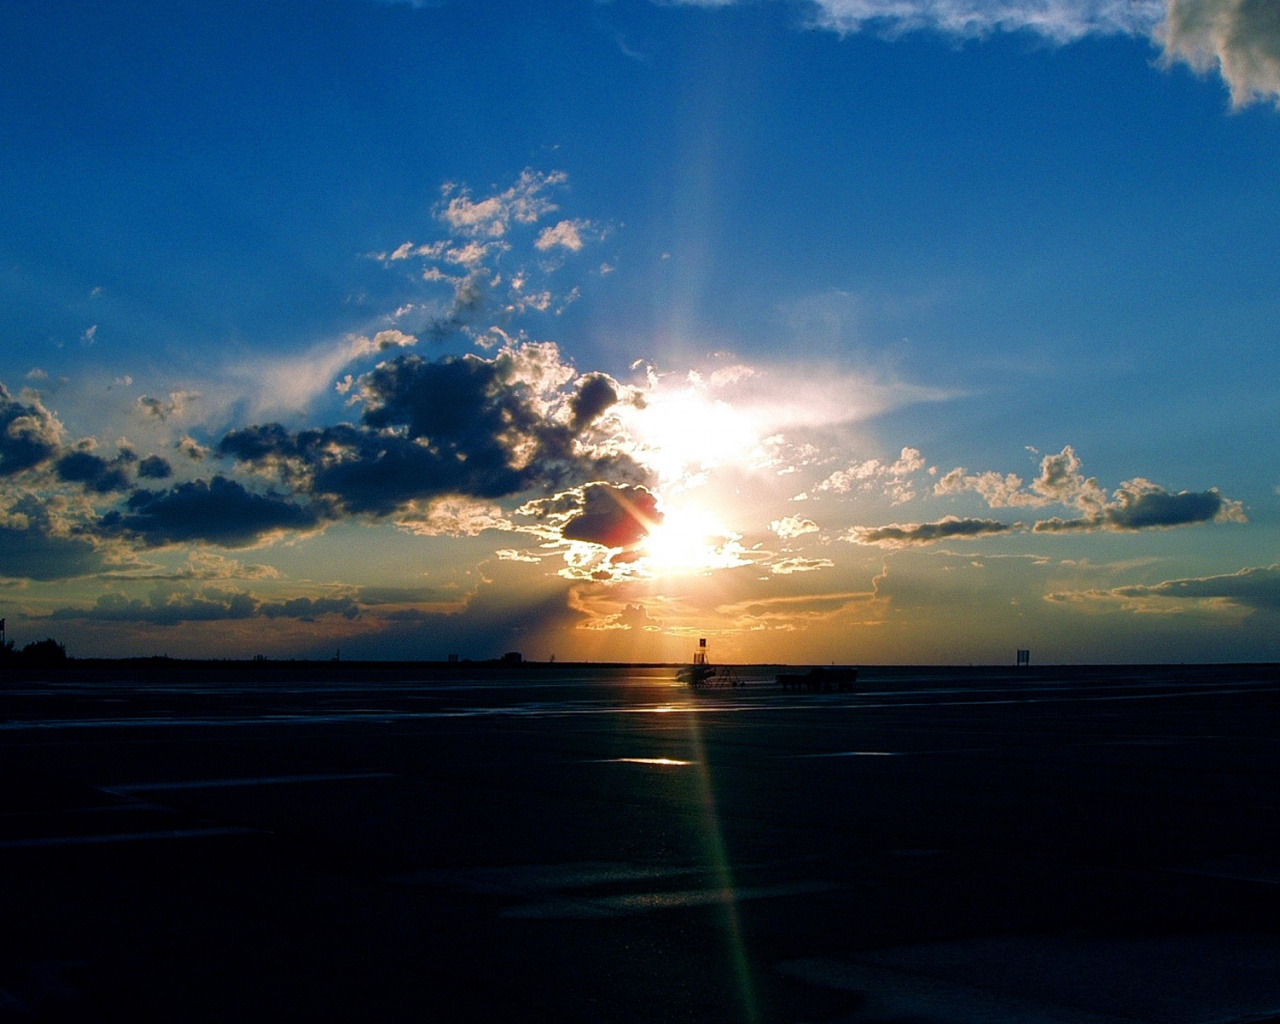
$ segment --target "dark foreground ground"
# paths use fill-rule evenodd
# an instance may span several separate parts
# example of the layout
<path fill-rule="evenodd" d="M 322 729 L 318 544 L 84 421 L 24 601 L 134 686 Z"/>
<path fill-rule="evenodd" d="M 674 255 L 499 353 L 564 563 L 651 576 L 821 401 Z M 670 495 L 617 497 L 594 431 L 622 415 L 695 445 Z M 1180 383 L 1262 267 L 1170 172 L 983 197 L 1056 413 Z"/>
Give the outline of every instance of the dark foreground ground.
<path fill-rule="evenodd" d="M 864 671 L 858 694 L 784 695 L 762 681 L 692 696 L 659 671 L 544 671 L 521 678 L 317 683 L 191 680 L 0 683 L 0 1021 L 240 1021 L 994 1022 L 1215 1024 L 1280 1019 L 1280 683 L 1274 667 L 1003 671 Z"/>

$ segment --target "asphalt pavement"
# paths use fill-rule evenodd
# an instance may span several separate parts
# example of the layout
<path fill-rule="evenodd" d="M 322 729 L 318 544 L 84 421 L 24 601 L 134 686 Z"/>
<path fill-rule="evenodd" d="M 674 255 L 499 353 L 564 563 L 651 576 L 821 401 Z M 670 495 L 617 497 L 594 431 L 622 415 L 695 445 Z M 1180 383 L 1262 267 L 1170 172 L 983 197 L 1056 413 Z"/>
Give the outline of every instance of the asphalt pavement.
<path fill-rule="evenodd" d="M 746 685 L 690 693 L 663 670 L 546 669 L 506 678 L 290 682 L 116 680 L 0 683 L 0 1021 L 250 1022 L 254 1021 L 987 1022 L 1218 1024 L 1280 1020 L 1280 677 L 1273 666 L 1011 671 L 863 669 L 856 693 L 783 693 L 765 671 L 743 670 Z"/>

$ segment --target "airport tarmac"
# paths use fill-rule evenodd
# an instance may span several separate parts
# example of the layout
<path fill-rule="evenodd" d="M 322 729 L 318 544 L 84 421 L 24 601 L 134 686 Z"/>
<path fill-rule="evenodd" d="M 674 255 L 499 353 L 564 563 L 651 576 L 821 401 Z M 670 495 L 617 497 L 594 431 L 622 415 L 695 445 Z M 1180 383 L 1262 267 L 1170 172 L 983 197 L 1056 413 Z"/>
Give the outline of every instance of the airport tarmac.
<path fill-rule="evenodd" d="M 521 677 L 354 682 L 0 682 L 0 1021 L 180 1021 L 913 1022 L 1231 1024 L 1280 1020 L 1280 677 L 1274 667 L 1006 671 L 863 670 L 856 694 L 784 694 L 761 674 L 742 687 L 692 694 L 660 670 L 544 670 Z"/>

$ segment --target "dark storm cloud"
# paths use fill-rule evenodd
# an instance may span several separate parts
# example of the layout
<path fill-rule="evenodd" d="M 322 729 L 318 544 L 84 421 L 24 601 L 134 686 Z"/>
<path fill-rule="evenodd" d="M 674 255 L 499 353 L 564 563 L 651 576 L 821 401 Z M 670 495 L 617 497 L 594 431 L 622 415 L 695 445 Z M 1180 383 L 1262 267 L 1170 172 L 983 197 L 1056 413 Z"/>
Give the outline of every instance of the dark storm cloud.
<path fill-rule="evenodd" d="M 37 466 L 55 456 L 59 450 L 60 426 L 49 411 L 37 401 L 22 402 L 14 400 L 3 384 L 0 384 L 0 476 L 8 476 Z"/>
<path fill-rule="evenodd" d="M 614 486 L 606 484 L 592 484 L 583 488 L 581 511 L 570 519 L 562 529 L 563 539 L 588 542 L 611 548 L 623 548 L 636 544 L 646 536 L 651 528 L 663 519 L 662 513 L 657 510 L 655 496 L 644 487 Z"/>
<path fill-rule="evenodd" d="M 125 467 L 137 461 L 133 452 L 122 452 L 116 459 L 108 460 L 87 451 L 72 451 L 60 457 L 56 464 L 57 475 L 63 481 L 81 483 L 87 491 L 104 494 L 126 490 L 130 485 L 130 479 Z"/>
<path fill-rule="evenodd" d="M 144 458 L 138 464 L 137 473 L 140 478 L 147 479 L 165 479 L 171 476 L 173 472 L 171 464 L 161 456 L 152 455 Z"/>
<path fill-rule="evenodd" d="M 210 482 L 199 480 L 178 484 L 165 491 L 137 490 L 126 501 L 125 511 L 108 513 L 101 521 L 102 531 L 136 538 L 150 546 L 189 542 L 205 542 L 226 547 L 245 547 L 258 542 L 268 535 L 289 530 L 303 531 L 313 529 L 321 523 L 317 513 L 278 496 L 254 494 L 237 482 L 216 475 Z"/>
<path fill-rule="evenodd" d="M 575 396 L 582 411 L 576 427 L 556 420 L 544 412 L 531 385 L 522 380 L 514 357 L 505 353 L 491 360 L 469 355 L 428 361 L 411 354 L 386 361 L 361 379 L 361 396 L 366 406 L 360 422 L 292 433 L 276 422 L 229 432 L 218 445 L 219 453 L 260 469 L 271 469 L 294 488 L 330 499 L 349 512 L 386 516 L 413 500 L 453 495 L 492 499 L 534 488 L 549 489 L 603 479 L 639 482 L 645 475 L 632 459 L 619 455 L 596 457 L 581 454 L 576 443 L 580 430 L 609 403 L 601 384 L 587 384 Z"/>
<path fill-rule="evenodd" d="M 1019 528 L 999 521 L 980 519 L 962 519 L 954 517 L 945 517 L 938 522 L 918 524 L 897 524 L 881 527 L 855 527 L 845 538 L 856 543 L 889 547 L 901 547 L 927 544 L 956 537 L 973 537 L 1005 533 Z"/>
<path fill-rule="evenodd" d="M 1095 515 L 1069 520 L 1054 517 L 1034 524 L 1034 532 L 1061 532 L 1107 530 L 1132 532 L 1147 529 L 1164 529 L 1219 520 L 1245 521 L 1239 503 L 1225 499 L 1215 490 L 1196 493 L 1183 492 L 1175 494 L 1149 484 L 1135 481 L 1116 491 L 1116 501 L 1105 506 Z"/>
<path fill-rule="evenodd" d="M 571 401 L 572 422 L 570 427 L 575 431 L 582 430 L 618 401 L 618 395 L 611 381 L 603 374 L 591 374 L 584 378 Z"/>

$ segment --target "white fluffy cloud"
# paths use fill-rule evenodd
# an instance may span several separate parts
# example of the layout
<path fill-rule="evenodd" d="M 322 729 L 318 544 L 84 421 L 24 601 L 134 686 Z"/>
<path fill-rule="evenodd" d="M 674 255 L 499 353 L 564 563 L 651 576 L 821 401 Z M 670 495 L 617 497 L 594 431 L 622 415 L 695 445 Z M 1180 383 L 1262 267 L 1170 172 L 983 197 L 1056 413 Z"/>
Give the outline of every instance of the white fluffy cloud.
<path fill-rule="evenodd" d="M 532 224 L 557 208 L 546 193 L 550 188 L 564 184 L 568 177 L 562 172 L 541 173 L 527 168 L 510 188 L 477 201 L 466 186 L 451 183 L 443 186 L 441 203 L 436 215 L 451 228 L 461 234 L 472 237 L 498 238 L 503 236 L 511 223 Z"/>

